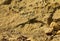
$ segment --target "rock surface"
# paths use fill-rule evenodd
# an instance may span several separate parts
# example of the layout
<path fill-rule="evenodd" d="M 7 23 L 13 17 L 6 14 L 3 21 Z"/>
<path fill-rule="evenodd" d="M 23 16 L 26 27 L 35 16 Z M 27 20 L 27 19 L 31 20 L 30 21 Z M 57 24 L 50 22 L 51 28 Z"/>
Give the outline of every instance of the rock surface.
<path fill-rule="evenodd" d="M 0 0 L 0 41 L 60 41 L 60 0 Z"/>

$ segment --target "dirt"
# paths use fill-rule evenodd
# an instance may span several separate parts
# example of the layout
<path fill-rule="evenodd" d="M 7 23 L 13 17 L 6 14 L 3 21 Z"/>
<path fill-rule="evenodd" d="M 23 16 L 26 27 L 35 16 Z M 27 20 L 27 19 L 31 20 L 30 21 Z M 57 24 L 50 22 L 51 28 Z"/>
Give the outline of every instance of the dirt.
<path fill-rule="evenodd" d="M 60 41 L 60 0 L 0 0 L 0 41 Z"/>

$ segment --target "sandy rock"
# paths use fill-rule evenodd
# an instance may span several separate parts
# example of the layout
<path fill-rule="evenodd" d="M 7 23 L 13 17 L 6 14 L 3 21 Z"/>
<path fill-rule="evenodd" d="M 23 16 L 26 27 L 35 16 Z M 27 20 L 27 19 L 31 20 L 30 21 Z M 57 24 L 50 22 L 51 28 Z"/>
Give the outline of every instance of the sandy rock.
<path fill-rule="evenodd" d="M 0 41 L 60 41 L 59 39 L 60 37 L 59 38 L 60 32 L 60 13 L 59 15 L 60 11 L 60 0 L 55 1 L 57 0 L 0 0 Z"/>
<path fill-rule="evenodd" d="M 55 19 L 59 19 L 60 17 L 60 10 L 58 10 L 53 14 L 55 15 L 51 18 Z"/>
<path fill-rule="evenodd" d="M 52 32 L 53 28 L 50 27 L 46 25 L 45 25 L 42 27 L 41 28 L 45 33 L 49 33 Z"/>
<path fill-rule="evenodd" d="M 50 41 L 60 41 L 60 35 L 58 35 L 54 36 L 54 38 Z"/>
<path fill-rule="evenodd" d="M 56 34 L 59 35 L 60 35 L 60 30 L 58 30 Z"/>

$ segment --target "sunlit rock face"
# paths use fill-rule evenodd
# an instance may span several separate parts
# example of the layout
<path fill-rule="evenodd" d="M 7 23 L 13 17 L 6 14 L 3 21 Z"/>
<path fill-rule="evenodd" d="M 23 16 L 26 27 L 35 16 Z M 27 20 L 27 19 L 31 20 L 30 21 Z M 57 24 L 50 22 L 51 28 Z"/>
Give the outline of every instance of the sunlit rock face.
<path fill-rule="evenodd" d="M 60 41 L 60 38 L 59 40 L 60 36 L 60 0 L 0 0 L 0 41 Z"/>

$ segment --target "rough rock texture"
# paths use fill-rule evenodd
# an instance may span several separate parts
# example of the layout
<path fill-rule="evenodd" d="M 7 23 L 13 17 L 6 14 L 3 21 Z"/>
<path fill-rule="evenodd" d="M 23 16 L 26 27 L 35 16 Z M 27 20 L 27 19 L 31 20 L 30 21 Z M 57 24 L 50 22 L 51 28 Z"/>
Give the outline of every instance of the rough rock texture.
<path fill-rule="evenodd" d="M 60 41 L 60 0 L 0 0 L 0 41 Z"/>

